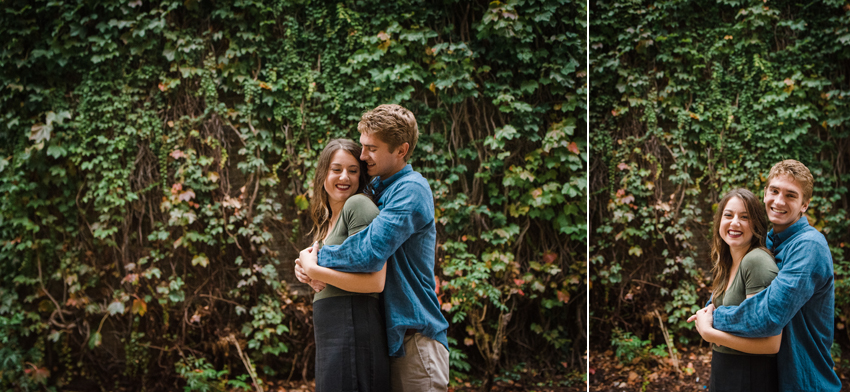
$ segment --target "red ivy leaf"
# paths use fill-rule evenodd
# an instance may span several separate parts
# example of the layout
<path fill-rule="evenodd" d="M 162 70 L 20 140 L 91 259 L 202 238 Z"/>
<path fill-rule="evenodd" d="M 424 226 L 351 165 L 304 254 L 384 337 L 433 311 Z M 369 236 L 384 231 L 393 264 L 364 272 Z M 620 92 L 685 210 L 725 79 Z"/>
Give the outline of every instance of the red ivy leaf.
<path fill-rule="evenodd" d="M 564 303 L 568 303 L 570 299 L 570 295 L 567 293 L 563 291 L 558 291 L 557 294 L 558 300 Z"/>
<path fill-rule="evenodd" d="M 573 153 L 577 155 L 580 154 L 580 151 L 576 143 L 575 142 L 571 142 L 568 146 L 568 150 Z"/>
<path fill-rule="evenodd" d="M 138 280 L 138 275 L 136 274 L 131 273 L 124 277 L 121 282 L 122 284 L 127 282 L 132 283 L 136 283 Z"/>

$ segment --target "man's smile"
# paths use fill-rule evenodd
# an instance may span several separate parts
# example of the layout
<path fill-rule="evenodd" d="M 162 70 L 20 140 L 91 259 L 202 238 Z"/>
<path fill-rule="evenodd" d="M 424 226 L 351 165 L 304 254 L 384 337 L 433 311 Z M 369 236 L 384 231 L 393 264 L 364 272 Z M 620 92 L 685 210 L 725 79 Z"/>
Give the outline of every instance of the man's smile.
<path fill-rule="evenodd" d="M 775 208 L 771 207 L 770 210 L 778 214 L 785 214 L 788 212 L 785 210 L 779 210 Z"/>

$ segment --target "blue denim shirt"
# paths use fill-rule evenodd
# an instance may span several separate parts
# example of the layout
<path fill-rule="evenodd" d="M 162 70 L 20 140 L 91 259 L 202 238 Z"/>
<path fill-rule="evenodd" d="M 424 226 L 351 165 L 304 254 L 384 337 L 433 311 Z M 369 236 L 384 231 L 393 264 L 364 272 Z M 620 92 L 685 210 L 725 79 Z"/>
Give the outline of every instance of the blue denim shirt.
<path fill-rule="evenodd" d="M 780 382 L 780 391 L 840 391 L 841 383 L 833 369 L 834 363 L 830 355 L 834 332 L 834 277 L 832 257 L 824 236 L 808 224 L 805 216 L 780 233 L 776 233 L 772 230 L 768 233 L 767 246 L 774 254 L 780 271 L 769 287 L 735 307 L 719 307 L 714 314 L 714 328 L 744 337 L 764 337 L 777 335 L 785 328 L 777 358 Z"/>
<path fill-rule="evenodd" d="M 388 342 L 390 355 L 395 357 L 404 356 L 403 341 L 406 330 L 413 329 L 441 343 L 448 349 L 447 334 L 448 322 L 441 312 L 436 293 L 435 275 L 436 233 L 433 195 L 427 180 L 407 164 L 402 170 L 386 179 L 376 178 L 373 183 L 378 199 L 376 203 L 381 212 L 367 228 L 345 240 L 342 245 L 323 247 L 318 254 L 318 265 L 346 272 L 375 272 L 381 270 L 384 262 L 388 262 L 384 296 Z"/>

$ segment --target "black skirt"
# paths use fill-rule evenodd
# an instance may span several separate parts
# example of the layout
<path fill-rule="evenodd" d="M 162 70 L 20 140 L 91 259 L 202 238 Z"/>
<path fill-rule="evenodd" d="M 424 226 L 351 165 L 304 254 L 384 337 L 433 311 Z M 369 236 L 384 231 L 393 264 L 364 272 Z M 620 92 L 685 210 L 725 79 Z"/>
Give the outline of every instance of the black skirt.
<path fill-rule="evenodd" d="M 736 355 L 713 351 L 711 365 L 710 392 L 775 392 L 779 391 L 778 368 L 775 356 L 753 355 Z"/>
<path fill-rule="evenodd" d="M 390 391 L 389 357 L 385 326 L 380 299 L 363 295 L 348 295 L 322 299 L 313 303 L 316 348 L 316 392 L 356 391 L 363 392 L 376 391 Z"/>

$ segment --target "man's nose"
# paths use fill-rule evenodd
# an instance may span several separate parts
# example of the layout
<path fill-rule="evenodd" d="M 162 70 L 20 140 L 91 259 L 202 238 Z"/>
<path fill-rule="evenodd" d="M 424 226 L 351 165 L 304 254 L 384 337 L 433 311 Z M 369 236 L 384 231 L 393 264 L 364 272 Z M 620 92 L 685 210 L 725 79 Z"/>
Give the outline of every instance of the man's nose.
<path fill-rule="evenodd" d="M 361 150 L 360 160 L 365 161 L 367 157 L 366 151 L 365 148 Z"/>

